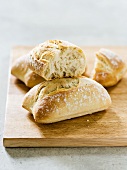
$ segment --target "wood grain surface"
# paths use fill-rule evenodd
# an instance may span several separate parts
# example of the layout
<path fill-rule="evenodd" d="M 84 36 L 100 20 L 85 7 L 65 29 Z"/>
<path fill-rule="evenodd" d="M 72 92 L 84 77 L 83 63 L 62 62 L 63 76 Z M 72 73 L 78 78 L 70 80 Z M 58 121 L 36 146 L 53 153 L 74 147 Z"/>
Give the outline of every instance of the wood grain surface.
<path fill-rule="evenodd" d="M 7 100 L 5 122 L 4 135 L 3 139 L 3 143 L 5 147 L 71 147 L 94 146 L 127 146 L 127 73 L 124 77 L 116 86 L 108 88 L 108 92 L 110 93 L 112 100 L 112 106 L 108 110 L 81 117 L 52 124 L 42 125 L 44 124 L 35 123 L 32 115 L 22 108 L 22 101 L 25 94 L 29 89 L 22 82 L 18 80 L 9 73 L 9 87 L 7 95 Z M 83 48 L 87 58 L 87 74 L 89 75 L 93 67 L 95 57 L 94 53 L 100 49 L 100 47 L 81 47 Z M 21 46 L 17 46 L 13 48 L 11 55 L 12 55 L 12 62 L 17 58 L 22 55 L 26 54 L 33 47 Z M 127 47 L 106 47 L 121 55 L 127 63 Z"/>

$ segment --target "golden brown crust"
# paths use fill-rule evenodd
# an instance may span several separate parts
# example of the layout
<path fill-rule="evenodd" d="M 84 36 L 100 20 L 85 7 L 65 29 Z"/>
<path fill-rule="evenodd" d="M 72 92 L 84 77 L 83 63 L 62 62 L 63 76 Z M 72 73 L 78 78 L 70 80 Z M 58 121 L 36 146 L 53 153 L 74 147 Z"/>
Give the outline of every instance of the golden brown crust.
<path fill-rule="evenodd" d="M 80 78 L 68 78 L 58 79 L 39 84 L 33 88 L 26 94 L 24 99 L 23 102 L 23 107 L 28 110 L 32 113 L 36 122 L 43 123 L 50 123 L 57 122 L 63 120 L 69 119 L 80 116 L 93 113 L 102 110 L 106 109 L 110 106 L 111 102 L 111 99 L 107 91 L 98 83 L 93 80 L 92 80 L 88 78 L 82 77 Z"/>
<path fill-rule="evenodd" d="M 103 86 L 108 87 L 112 86 L 116 84 L 121 80 L 127 69 L 126 66 L 125 62 L 123 61 L 121 57 L 109 50 L 105 49 L 100 49 L 99 52 L 96 53 L 96 60 L 95 65 L 92 76 L 92 79 L 98 82 L 103 85 Z"/>
<path fill-rule="evenodd" d="M 72 77 L 77 77 L 82 75 L 85 71 L 86 63 L 86 59 L 83 51 L 78 47 L 77 46 L 66 41 L 60 40 L 49 40 L 45 42 L 41 44 L 40 44 L 33 49 L 29 54 L 28 61 L 28 67 L 42 77 L 47 80 L 51 80 L 55 78 Z"/>
<path fill-rule="evenodd" d="M 38 75 L 28 68 L 27 63 L 27 55 L 23 55 L 25 56 L 22 56 L 16 60 L 13 64 L 12 68 L 11 69 L 11 74 L 13 75 L 25 83 L 25 85 L 31 88 L 32 87 L 33 87 L 38 84 L 46 80 L 43 79 L 43 78 Z"/>

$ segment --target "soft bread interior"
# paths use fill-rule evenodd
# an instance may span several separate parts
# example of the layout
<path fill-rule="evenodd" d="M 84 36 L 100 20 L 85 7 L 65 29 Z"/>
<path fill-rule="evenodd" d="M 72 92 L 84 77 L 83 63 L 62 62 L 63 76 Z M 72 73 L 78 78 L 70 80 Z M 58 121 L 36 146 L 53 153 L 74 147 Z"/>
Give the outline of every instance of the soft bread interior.
<path fill-rule="evenodd" d="M 32 58 L 33 58 L 39 62 L 37 63 L 44 63 L 43 69 L 42 72 L 38 71 L 38 75 L 39 74 L 47 80 L 50 80 L 54 78 L 71 77 L 77 77 L 82 75 L 85 71 L 86 63 L 86 59 L 84 54 L 82 50 L 78 47 L 70 43 L 65 41 L 55 40 L 50 40 L 46 42 L 42 44 L 41 44 L 32 50 L 31 54 L 30 54 Z M 35 72 L 38 68 L 40 66 L 36 64 L 36 69 L 34 70 Z M 32 67 L 35 67 L 34 61 L 32 65 Z"/>
<path fill-rule="evenodd" d="M 79 60 L 79 57 L 77 57 L 81 54 L 75 53 L 70 53 L 69 49 L 66 53 L 67 54 L 61 55 L 62 56 L 58 59 L 57 55 L 54 59 L 51 59 L 51 60 L 47 66 L 47 68 L 46 66 L 44 70 L 45 78 L 48 79 L 58 78 L 67 77 L 77 77 L 81 75 L 85 72 L 85 60 L 82 56 Z"/>

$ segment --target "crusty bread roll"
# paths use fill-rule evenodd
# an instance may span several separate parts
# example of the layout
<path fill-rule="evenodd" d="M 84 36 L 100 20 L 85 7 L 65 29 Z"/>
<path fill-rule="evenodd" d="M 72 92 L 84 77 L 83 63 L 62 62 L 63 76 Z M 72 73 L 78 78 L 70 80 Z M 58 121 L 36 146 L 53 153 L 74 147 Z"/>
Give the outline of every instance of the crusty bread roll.
<path fill-rule="evenodd" d="M 91 79 L 83 77 L 79 78 L 70 78 L 56 79 L 49 81 L 44 82 L 32 88 L 25 96 L 22 106 L 27 110 L 32 113 L 36 122 L 43 123 L 51 123 L 61 121 L 66 119 L 70 119 L 76 117 L 82 116 L 88 114 L 92 114 L 92 113 L 106 109 L 110 106 L 111 102 L 111 99 L 108 93 L 104 87 L 95 81 Z"/>
<path fill-rule="evenodd" d="M 126 70 L 126 65 L 122 58 L 113 52 L 109 50 L 105 49 L 101 48 L 103 49 L 98 50 L 100 51 L 96 53 L 96 57 L 95 64 L 92 75 L 92 79 L 98 82 L 102 85 L 106 87 L 109 87 L 114 85 L 118 83 L 119 80 L 121 80 L 127 69 Z"/>
<path fill-rule="evenodd" d="M 13 64 L 11 70 L 11 74 L 13 75 L 25 83 L 25 85 L 31 88 L 32 87 L 46 80 L 43 79 L 43 78 L 38 75 L 28 68 L 27 64 L 26 61 L 27 63 L 26 57 L 27 59 L 27 55 L 26 55 L 19 57 Z"/>
<path fill-rule="evenodd" d="M 77 46 L 66 41 L 60 40 L 49 40 L 39 45 L 32 50 L 29 54 L 28 64 L 29 68 L 42 77 L 47 80 L 50 80 L 55 78 L 72 77 L 77 77 L 82 75 L 85 71 L 86 64 L 86 60 L 83 50 L 78 47 Z"/>

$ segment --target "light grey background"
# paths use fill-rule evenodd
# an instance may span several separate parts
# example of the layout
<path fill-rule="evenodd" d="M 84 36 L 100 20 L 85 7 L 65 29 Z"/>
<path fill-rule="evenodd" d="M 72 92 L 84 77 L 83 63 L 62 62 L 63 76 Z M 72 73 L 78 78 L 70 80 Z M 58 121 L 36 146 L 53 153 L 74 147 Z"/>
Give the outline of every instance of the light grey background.
<path fill-rule="evenodd" d="M 90 148 L 29 148 L 5 149 L 2 145 L 2 140 L 4 121 L 8 74 L 9 58 L 10 48 L 14 45 L 34 45 L 42 42 L 48 39 L 63 39 L 79 45 L 127 45 L 127 0 L 53 0 L 14 0 L 10 1 L 4 0 L 0 0 L 0 170 L 10 170 L 35 169 L 58 170 L 62 169 L 69 170 L 67 169 L 78 170 L 82 169 L 95 170 L 110 170 L 108 169 L 117 170 L 127 170 L 127 147 L 112 147 Z"/>

